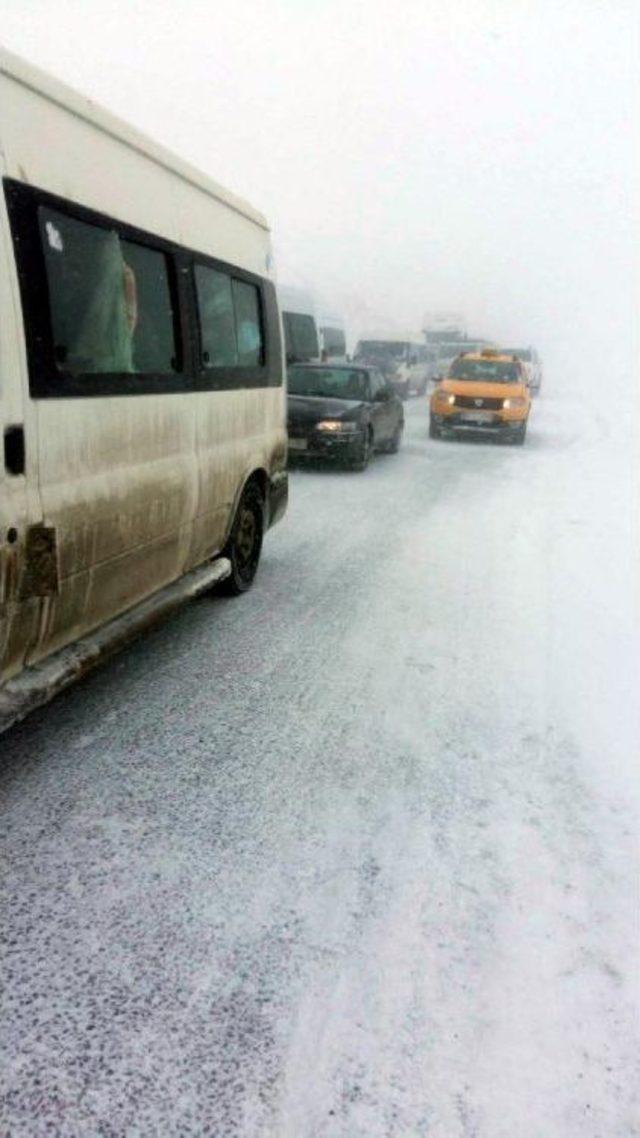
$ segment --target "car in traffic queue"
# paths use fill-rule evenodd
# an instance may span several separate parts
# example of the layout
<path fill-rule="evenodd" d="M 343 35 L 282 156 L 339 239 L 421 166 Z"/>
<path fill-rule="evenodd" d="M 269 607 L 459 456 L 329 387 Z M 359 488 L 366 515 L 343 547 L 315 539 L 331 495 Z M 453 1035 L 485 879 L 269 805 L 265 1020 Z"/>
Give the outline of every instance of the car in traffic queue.
<path fill-rule="evenodd" d="M 396 453 L 400 447 L 404 425 L 403 405 L 393 387 L 376 368 L 348 365 L 294 364 L 288 368 L 288 444 L 290 457 L 333 460 L 347 465 L 354 470 L 364 470 L 375 452 Z"/>
<path fill-rule="evenodd" d="M 353 357 L 353 362 L 361 365 L 374 367 L 380 371 L 402 399 L 408 399 L 412 391 L 423 395 L 426 390 L 429 368 L 429 359 L 425 343 L 418 333 L 390 331 L 384 332 L 379 330 L 362 335 L 356 345 Z"/>
<path fill-rule="evenodd" d="M 535 395 L 539 393 L 542 381 L 542 365 L 541 360 L 535 348 L 530 346 L 526 348 L 501 348 L 501 351 L 509 355 L 515 355 L 524 363 L 528 376 L 530 394 Z"/>
<path fill-rule="evenodd" d="M 464 353 L 454 360 L 445 379 L 441 381 L 431 396 L 429 433 L 431 438 L 439 438 L 448 433 L 480 433 L 514 444 L 522 444 L 525 440 L 531 403 L 527 373 L 524 363 L 515 356 L 506 354 L 494 349 L 484 349 L 478 352 Z"/>

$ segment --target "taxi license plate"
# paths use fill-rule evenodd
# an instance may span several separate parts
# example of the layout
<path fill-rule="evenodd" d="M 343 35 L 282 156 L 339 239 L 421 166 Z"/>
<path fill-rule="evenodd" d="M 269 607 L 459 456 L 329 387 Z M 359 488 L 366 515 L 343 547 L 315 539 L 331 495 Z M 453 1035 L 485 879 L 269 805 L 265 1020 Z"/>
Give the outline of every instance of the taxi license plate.
<path fill-rule="evenodd" d="M 308 449 L 308 443 L 307 439 L 301 438 L 295 438 L 289 437 L 288 442 L 288 447 L 290 451 L 303 451 Z"/>
<path fill-rule="evenodd" d="M 493 422 L 494 417 L 491 412 L 481 411 L 470 411 L 461 415 L 461 421 L 466 422 L 480 424 L 489 423 Z"/>

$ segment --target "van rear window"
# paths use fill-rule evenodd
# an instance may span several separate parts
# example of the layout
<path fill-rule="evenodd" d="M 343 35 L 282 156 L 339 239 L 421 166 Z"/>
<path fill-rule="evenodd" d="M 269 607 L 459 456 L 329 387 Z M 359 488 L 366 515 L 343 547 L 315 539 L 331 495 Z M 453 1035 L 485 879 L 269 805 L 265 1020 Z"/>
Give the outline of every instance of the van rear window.
<path fill-rule="evenodd" d="M 203 369 L 254 368 L 262 365 L 264 358 L 264 343 L 258 290 L 255 285 L 232 277 L 227 273 L 202 265 L 195 265 L 195 276 L 201 344 L 201 362 Z"/>
<path fill-rule="evenodd" d="M 162 252 L 121 238 L 116 230 L 89 224 L 41 205 L 38 212 L 46 270 L 55 362 L 59 370 L 78 376 L 97 374 L 171 374 L 179 369 L 167 258 Z"/>

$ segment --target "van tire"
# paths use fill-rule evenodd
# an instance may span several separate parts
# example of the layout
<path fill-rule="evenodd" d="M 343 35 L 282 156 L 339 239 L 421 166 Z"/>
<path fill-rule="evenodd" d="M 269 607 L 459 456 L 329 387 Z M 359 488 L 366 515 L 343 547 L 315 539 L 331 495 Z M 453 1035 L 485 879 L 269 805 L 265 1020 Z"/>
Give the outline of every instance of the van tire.
<path fill-rule="evenodd" d="M 261 552 L 265 525 L 265 502 L 256 481 L 250 481 L 244 490 L 237 508 L 230 536 L 222 555 L 231 562 L 231 574 L 221 585 L 221 591 L 229 595 L 237 596 L 245 592 L 251 587 L 257 571 Z"/>

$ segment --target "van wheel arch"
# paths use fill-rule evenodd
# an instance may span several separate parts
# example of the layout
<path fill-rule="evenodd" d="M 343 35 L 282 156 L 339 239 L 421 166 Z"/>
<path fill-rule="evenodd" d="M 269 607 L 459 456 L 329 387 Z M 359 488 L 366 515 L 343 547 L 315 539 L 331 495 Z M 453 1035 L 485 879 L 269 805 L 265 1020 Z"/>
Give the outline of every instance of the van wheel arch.
<path fill-rule="evenodd" d="M 229 541 L 238 510 L 240 502 L 247 488 L 251 483 L 256 484 L 261 494 L 263 500 L 265 512 L 267 511 L 268 499 L 268 490 L 269 480 L 266 470 L 258 467 L 246 475 L 237 490 L 232 509 L 230 511 L 224 542 L 225 547 Z"/>

